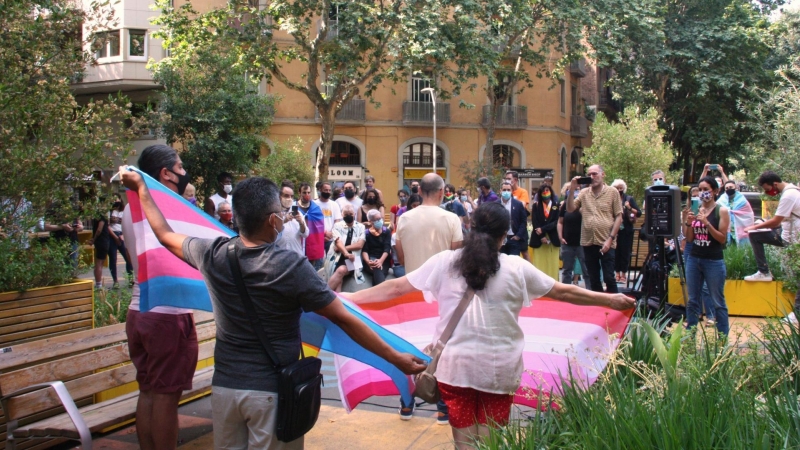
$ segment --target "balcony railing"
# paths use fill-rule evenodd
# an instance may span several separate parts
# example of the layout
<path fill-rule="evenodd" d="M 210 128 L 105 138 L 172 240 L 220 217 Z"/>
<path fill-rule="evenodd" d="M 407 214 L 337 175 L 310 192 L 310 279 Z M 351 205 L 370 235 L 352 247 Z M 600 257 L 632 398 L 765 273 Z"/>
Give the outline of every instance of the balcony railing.
<path fill-rule="evenodd" d="M 518 42 L 514 43 L 509 52 L 509 57 L 518 57 L 521 51 L 521 44 Z M 507 42 L 503 44 L 493 45 L 492 47 L 494 52 L 499 53 L 503 52 L 508 48 Z"/>
<path fill-rule="evenodd" d="M 586 70 L 586 63 L 584 58 L 581 58 L 576 61 L 573 61 L 570 65 L 570 72 L 574 75 L 581 77 L 585 77 L 587 73 Z"/>
<path fill-rule="evenodd" d="M 572 115 L 571 118 L 570 129 L 572 137 L 577 137 L 582 138 L 588 136 L 588 121 L 585 117 L 577 115 Z"/>
<path fill-rule="evenodd" d="M 326 21 L 328 30 L 325 40 L 330 40 L 334 39 L 338 36 L 339 26 L 338 20 L 334 19 L 329 19 Z"/>
<path fill-rule="evenodd" d="M 528 124 L 527 117 L 527 106 L 511 105 L 501 105 L 498 109 L 495 124 L 495 128 L 526 128 Z M 482 115 L 482 124 L 484 127 L 488 126 L 491 112 L 491 105 L 484 105 Z"/>
<path fill-rule="evenodd" d="M 431 155 L 424 155 L 417 154 L 413 155 L 403 155 L 403 165 L 406 167 L 432 167 L 433 159 Z M 441 156 L 440 152 L 437 156 L 437 166 L 442 167 L 444 166 L 442 154 Z"/>
<path fill-rule="evenodd" d="M 431 102 L 423 102 L 403 101 L 403 120 L 404 124 L 409 123 L 432 123 L 433 119 L 433 106 Z M 449 124 L 450 120 L 450 103 L 436 102 L 436 118 L 437 124 Z"/>
<path fill-rule="evenodd" d="M 365 107 L 366 101 L 363 99 L 352 99 L 337 113 L 336 118 L 337 122 L 349 121 L 356 122 L 363 122 L 366 120 L 365 113 Z M 318 122 L 322 121 L 318 111 L 315 111 L 315 120 Z"/>

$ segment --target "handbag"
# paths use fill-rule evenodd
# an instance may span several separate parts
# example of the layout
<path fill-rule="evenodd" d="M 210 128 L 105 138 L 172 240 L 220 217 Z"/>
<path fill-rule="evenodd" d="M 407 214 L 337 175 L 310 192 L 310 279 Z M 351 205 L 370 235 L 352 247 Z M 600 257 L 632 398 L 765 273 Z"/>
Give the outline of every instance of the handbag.
<path fill-rule="evenodd" d="M 442 334 L 437 341 L 435 345 L 431 344 L 426 347 L 423 351 L 426 355 L 430 356 L 431 360 L 424 371 L 414 376 L 415 385 L 414 396 L 420 398 L 426 402 L 432 404 L 437 403 L 441 398 L 440 392 L 438 386 L 438 381 L 434 375 L 437 368 L 439 359 L 444 348 L 470 302 L 474 296 L 474 290 L 468 287 Z"/>
<path fill-rule="evenodd" d="M 227 250 L 228 261 L 236 283 L 238 291 L 249 317 L 254 330 L 271 360 L 278 371 L 278 407 L 275 432 L 278 439 L 283 442 L 291 442 L 301 437 L 311 430 L 318 418 L 321 402 L 321 386 L 322 382 L 321 367 L 321 359 L 314 357 L 305 357 L 301 347 L 302 358 L 281 368 L 279 361 L 262 327 L 258 322 L 254 306 L 243 280 L 236 251 L 234 238 L 228 243 Z"/>

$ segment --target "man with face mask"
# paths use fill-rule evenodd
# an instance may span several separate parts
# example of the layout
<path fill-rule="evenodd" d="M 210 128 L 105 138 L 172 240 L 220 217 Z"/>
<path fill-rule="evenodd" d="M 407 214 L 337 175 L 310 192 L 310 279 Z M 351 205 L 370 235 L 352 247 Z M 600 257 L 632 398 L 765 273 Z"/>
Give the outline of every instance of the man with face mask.
<path fill-rule="evenodd" d="M 410 190 L 411 194 L 419 194 L 419 188 L 420 184 L 419 181 L 412 181 L 410 185 Z"/>
<path fill-rule="evenodd" d="M 276 242 L 279 246 L 295 252 L 301 256 L 305 256 L 304 243 L 309 234 L 309 230 L 305 222 L 303 215 L 298 211 L 293 213 L 290 208 L 295 204 L 293 196 L 294 188 L 294 184 L 288 180 L 284 180 L 281 185 L 280 196 L 281 209 L 284 215 L 283 221 L 284 225 L 283 231 Z"/>
<path fill-rule="evenodd" d="M 749 234 L 751 244 L 759 272 L 744 278 L 745 281 L 772 281 L 772 276 L 769 270 L 764 248 L 764 244 L 782 247 L 797 242 L 800 235 L 800 193 L 797 186 L 783 181 L 779 175 L 771 171 L 764 171 L 758 179 L 758 183 L 768 196 L 776 196 L 780 194 L 780 200 L 775 214 L 769 220 L 744 228 Z M 795 299 L 795 309 L 800 308 L 800 289 Z M 787 319 L 793 323 L 797 323 L 797 319 L 792 312 Z"/>
<path fill-rule="evenodd" d="M 304 220 L 309 230 L 305 242 L 305 254 L 309 261 L 317 270 L 322 267 L 324 252 L 324 215 L 318 205 L 312 200 L 311 187 L 309 183 L 304 182 L 300 184 L 300 198 L 297 203 L 298 209 L 304 216 Z"/>
<path fill-rule="evenodd" d="M 358 196 L 358 191 L 353 181 L 346 181 L 343 186 L 343 197 L 336 199 L 336 202 L 339 206 L 342 211 L 345 205 L 349 204 L 353 207 L 354 211 L 359 211 L 363 203 L 363 199 Z"/>
<path fill-rule="evenodd" d="M 325 253 L 327 254 L 334 238 L 333 229 L 335 224 L 342 220 L 341 208 L 339 206 L 335 201 L 331 200 L 332 192 L 332 188 L 330 183 L 326 181 L 321 183 L 319 200 L 318 198 L 315 202 L 322 211 L 324 217 L 325 243 Z"/>
<path fill-rule="evenodd" d="M 205 200 L 204 205 L 204 210 L 207 214 L 212 215 L 219 220 L 219 216 L 216 212 L 221 202 L 226 201 L 233 206 L 233 198 L 231 194 L 233 186 L 232 185 L 232 174 L 225 172 L 221 172 L 217 177 L 217 192 Z"/>

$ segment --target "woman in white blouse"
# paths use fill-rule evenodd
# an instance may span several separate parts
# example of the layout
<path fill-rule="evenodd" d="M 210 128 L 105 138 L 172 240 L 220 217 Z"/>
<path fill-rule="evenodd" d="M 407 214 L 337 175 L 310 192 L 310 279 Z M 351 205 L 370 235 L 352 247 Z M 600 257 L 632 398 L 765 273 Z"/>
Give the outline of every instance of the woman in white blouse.
<path fill-rule="evenodd" d="M 507 424 L 514 392 L 518 389 L 523 368 L 522 354 L 524 346 L 524 336 L 517 322 L 521 307 L 530 305 L 531 299 L 546 297 L 576 304 L 605 306 L 620 310 L 632 308 L 635 300 L 621 294 L 607 294 L 590 291 L 557 282 L 523 259 L 499 253 L 509 227 L 509 214 L 500 203 L 484 203 L 477 208 L 472 216 L 472 232 L 466 235 L 462 249 L 442 252 L 432 257 L 420 268 L 404 277 L 388 281 L 377 287 L 350 294 L 349 298 L 358 303 L 379 302 L 417 291 L 424 291 L 427 300 L 437 299 L 440 319 L 433 335 L 433 342 L 437 342 L 469 285 L 476 293 L 442 352 L 436 373 L 442 397 L 449 409 L 450 419 L 457 450 L 471 448 L 475 439 L 488 436 L 488 424 Z"/>

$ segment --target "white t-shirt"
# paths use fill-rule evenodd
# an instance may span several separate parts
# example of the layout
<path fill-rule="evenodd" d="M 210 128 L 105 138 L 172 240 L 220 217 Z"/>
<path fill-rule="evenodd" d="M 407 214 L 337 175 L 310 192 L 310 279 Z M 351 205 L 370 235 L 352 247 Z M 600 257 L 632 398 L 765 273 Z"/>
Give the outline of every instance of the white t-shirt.
<path fill-rule="evenodd" d="M 132 291 L 132 296 L 129 309 L 139 311 L 140 295 L 140 291 L 138 277 L 138 266 L 139 268 L 137 253 L 136 235 L 133 231 L 133 226 L 130 211 L 130 205 L 126 205 L 123 214 L 122 227 L 124 240 L 128 251 L 130 253 L 134 276 L 136 281 Z M 182 314 L 191 313 L 193 310 L 166 306 L 155 306 L 147 312 L 152 312 L 166 314 Z"/>
<path fill-rule="evenodd" d="M 338 204 L 333 200 L 323 201 L 318 199 L 313 201 L 321 208 L 324 218 L 324 227 L 325 231 L 332 231 L 335 222 L 343 219 L 342 218 L 341 210 Z"/>
<path fill-rule="evenodd" d="M 306 225 L 304 234 L 300 232 L 300 223 L 296 220 L 293 219 L 284 223 L 284 228 L 281 235 L 281 239 L 276 242 L 278 246 L 298 253 L 301 257 L 305 257 L 305 238 L 307 238 L 309 234 L 309 229 Z M 305 221 L 304 216 L 301 211 L 301 220 Z"/>
<path fill-rule="evenodd" d="M 224 198 L 217 193 L 208 198 L 214 203 L 214 216 L 216 219 L 220 219 L 216 211 L 218 210 L 219 206 L 223 201 L 227 201 L 233 209 L 233 200 L 232 195 L 228 194 L 227 198 Z"/>
<path fill-rule="evenodd" d="M 116 218 L 120 220 L 110 221 L 108 222 L 110 223 L 109 228 L 110 230 L 116 233 L 122 233 L 122 225 L 121 221 L 124 214 L 122 211 L 112 210 L 110 212 L 110 218 Z"/>
<path fill-rule="evenodd" d="M 784 242 L 793 243 L 800 234 L 800 191 L 794 184 L 787 184 L 782 191 L 781 196 L 775 215 L 784 217 L 782 224 L 782 232 L 781 236 Z"/>
<path fill-rule="evenodd" d="M 345 197 L 341 197 L 336 200 L 336 202 L 340 208 L 340 210 L 343 210 L 344 206 L 348 204 L 352 205 L 355 214 L 361 207 L 363 203 L 363 200 L 357 196 L 354 196 L 353 200 L 349 200 Z"/>
<path fill-rule="evenodd" d="M 476 292 L 443 351 L 436 372 L 437 379 L 449 385 L 476 389 L 485 392 L 501 394 L 513 394 L 519 388 L 523 367 L 524 334 L 517 321 L 522 306 L 530 306 L 531 300 L 544 296 L 553 288 L 555 281 L 520 257 L 499 254 L 500 270 L 488 280 L 485 289 Z M 448 323 L 467 288 L 466 280 L 453 269 L 453 263 L 463 249 L 452 251 L 444 251 L 432 257 L 417 270 L 406 275 L 409 282 L 414 288 L 423 291 L 426 301 L 438 301 L 439 319 L 431 342 L 437 342 Z"/>
<path fill-rule="evenodd" d="M 412 271 L 417 269 L 431 257 L 439 252 L 450 249 L 453 242 L 459 242 L 463 241 L 461 222 L 456 214 L 445 210 L 437 206 L 421 205 L 413 209 L 405 212 L 398 218 L 397 233 L 396 241 L 401 243 L 404 256 L 404 264 L 407 271 Z"/>

